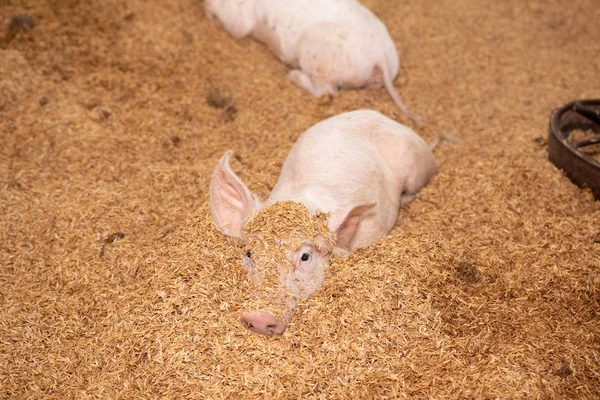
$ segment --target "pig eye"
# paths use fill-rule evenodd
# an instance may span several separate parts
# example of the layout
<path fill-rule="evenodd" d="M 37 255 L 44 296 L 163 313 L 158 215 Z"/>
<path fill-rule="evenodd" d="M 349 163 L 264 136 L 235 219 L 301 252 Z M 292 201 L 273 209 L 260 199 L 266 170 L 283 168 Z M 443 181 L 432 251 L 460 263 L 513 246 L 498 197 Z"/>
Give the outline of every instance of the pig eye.
<path fill-rule="evenodd" d="M 310 254 L 308 253 L 303 253 L 301 257 L 301 261 L 308 261 L 310 257 Z"/>
<path fill-rule="evenodd" d="M 247 258 L 251 258 L 252 254 L 251 255 L 251 251 L 247 251 L 245 255 Z"/>

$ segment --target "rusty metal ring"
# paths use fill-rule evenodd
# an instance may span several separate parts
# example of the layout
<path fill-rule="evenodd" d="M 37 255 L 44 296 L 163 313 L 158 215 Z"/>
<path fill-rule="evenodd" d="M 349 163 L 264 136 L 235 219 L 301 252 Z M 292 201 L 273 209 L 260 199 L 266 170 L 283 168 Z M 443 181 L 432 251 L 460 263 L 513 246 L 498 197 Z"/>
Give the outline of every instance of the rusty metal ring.
<path fill-rule="evenodd" d="M 579 100 L 571 102 L 560 108 L 555 109 L 551 114 L 549 127 L 548 155 L 551 162 L 565 173 L 569 179 L 580 187 L 589 187 L 594 195 L 595 199 L 600 200 L 600 163 L 580 149 L 584 147 L 600 143 L 600 98 L 591 100 Z M 576 129 L 591 130 L 598 135 L 590 139 L 574 142 L 569 140 L 570 132 Z"/>

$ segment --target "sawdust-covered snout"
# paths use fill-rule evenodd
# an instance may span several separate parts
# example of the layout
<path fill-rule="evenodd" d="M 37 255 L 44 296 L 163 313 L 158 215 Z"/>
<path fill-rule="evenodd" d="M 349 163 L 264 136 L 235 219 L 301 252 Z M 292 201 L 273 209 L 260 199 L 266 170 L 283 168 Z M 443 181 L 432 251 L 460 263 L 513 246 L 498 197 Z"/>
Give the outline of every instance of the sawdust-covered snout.
<path fill-rule="evenodd" d="M 307 297 L 322 285 L 328 261 L 328 256 L 315 246 L 308 244 L 303 244 L 295 249 L 290 247 L 281 241 L 280 243 L 264 243 L 247 251 L 241 264 L 248 270 L 254 290 L 246 306 L 241 319 L 244 326 L 253 332 L 266 335 L 282 335 L 289 321 L 293 310 L 299 302 Z"/>
<path fill-rule="evenodd" d="M 335 236 L 326 223 L 328 215 L 321 213 L 312 216 L 304 205 L 290 201 L 274 203 L 263 207 L 244 223 L 242 238 L 246 245 L 245 254 L 241 264 L 247 269 L 253 285 L 253 292 L 245 307 L 245 312 L 242 316 L 242 323 L 253 332 L 266 335 L 279 335 L 284 332 L 296 305 L 316 290 L 323 282 L 330 255 L 334 248 Z"/>

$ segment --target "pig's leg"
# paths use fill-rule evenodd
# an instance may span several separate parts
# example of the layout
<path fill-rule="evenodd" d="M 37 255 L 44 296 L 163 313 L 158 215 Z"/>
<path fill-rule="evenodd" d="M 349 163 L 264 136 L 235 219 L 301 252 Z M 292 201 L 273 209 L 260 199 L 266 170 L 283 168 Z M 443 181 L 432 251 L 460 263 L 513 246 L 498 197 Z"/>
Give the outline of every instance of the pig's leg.
<path fill-rule="evenodd" d="M 414 193 L 402 192 L 400 200 L 402 205 L 403 205 L 410 202 L 415 199 L 416 195 L 416 193 Z"/>
<path fill-rule="evenodd" d="M 413 168 L 413 171 L 406 179 L 404 187 L 401 193 L 400 200 L 402 205 L 410 202 L 416 198 L 416 195 L 419 190 L 426 185 L 431 175 L 428 174 L 426 170 L 423 166 L 418 165 Z"/>
<path fill-rule="evenodd" d="M 427 152 L 422 154 L 420 161 L 416 163 L 410 168 L 411 172 L 405 182 L 400 198 L 401 204 L 405 204 L 415 199 L 417 193 L 421 190 L 438 171 L 438 166 L 430 152 Z"/>
<path fill-rule="evenodd" d="M 307 74 L 300 70 L 293 70 L 289 72 L 288 77 L 294 84 L 312 94 L 313 96 L 318 97 L 326 93 L 336 93 L 333 89 L 331 84 L 320 79 L 316 78 L 312 78 Z"/>
<path fill-rule="evenodd" d="M 311 25 L 302 35 L 295 51 L 298 68 L 290 72 L 288 76 L 291 81 L 318 97 L 327 93 L 334 94 L 346 87 L 346 74 L 353 74 L 351 61 L 345 51 L 345 46 L 341 37 L 345 37 L 347 33 L 345 28 L 334 23 L 326 22 L 322 22 Z"/>

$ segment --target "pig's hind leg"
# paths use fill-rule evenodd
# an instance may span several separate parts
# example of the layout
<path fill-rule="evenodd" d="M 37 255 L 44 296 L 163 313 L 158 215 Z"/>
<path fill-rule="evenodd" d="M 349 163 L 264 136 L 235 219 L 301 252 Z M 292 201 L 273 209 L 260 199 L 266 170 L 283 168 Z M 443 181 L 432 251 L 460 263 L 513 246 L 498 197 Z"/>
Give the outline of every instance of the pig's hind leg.
<path fill-rule="evenodd" d="M 312 94 L 313 96 L 318 97 L 326 93 L 335 93 L 331 84 L 322 80 L 322 79 L 311 77 L 306 73 L 300 70 L 293 70 L 289 72 L 288 77 L 294 84 Z"/>
<path fill-rule="evenodd" d="M 422 150 L 419 155 L 417 152 L 417 160 L 409 169 L 410 172 L 405 181 L 401 193 L 400 198 L 401 204 L 405 204 L 414 200 L 417 194 L 422 188 L 426 186 L 432 177 L 437 174 L 439 168 L 432 154 L 428 151 L 424 151 Z"/>
<path fill-rule="evenodd" d="M 412 201 L 416 198 L 416 193 L 402 192 L 401 194 L 400 201 L 402 205 L 406 204 Z"/>
<path fill-rule="evenodd" d="M 299 41 L 296 53 L 298 69 L 290 71 L 288 78 L 298 86 L 306 90 L 316 97 L 327 93 L 334 94 L 344 89 L 347 73 L 352 74 L 352 67 L 351 58 L 345 52 L 344 39 L 347 35 L 345 28 L 334 23 L 326 22 L 321 22 L 312 25 L 305 31 Z"/>

